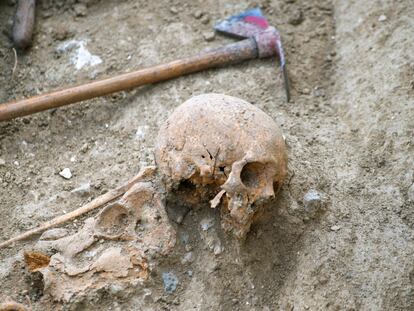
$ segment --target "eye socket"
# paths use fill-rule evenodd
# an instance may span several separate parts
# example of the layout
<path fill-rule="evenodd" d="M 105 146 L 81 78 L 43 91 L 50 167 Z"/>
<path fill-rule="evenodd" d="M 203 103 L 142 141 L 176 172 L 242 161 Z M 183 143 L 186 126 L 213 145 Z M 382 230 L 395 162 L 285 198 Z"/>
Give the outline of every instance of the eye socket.
<path fill-rule="evenodd" d="M 257 188 L 261 187 L 264 181 L 265 167 L 265 165 L 261 163 L 257 162 L 250 162 L 252 163 L 247 163 L 243 168 L 240 175 L 241 180 L 244 185 L 248 188 Z"/>
<path fill-rule="evenodd" d="M 128 211 L 122 204 L 115 203 L 107 207 L 102 211 L 98 220 L 97 225 L 98 230 L 105 234 L 109 236 L 114 236 L 121 234 L 125 229 L 128 224 L 129 220 Z"/>

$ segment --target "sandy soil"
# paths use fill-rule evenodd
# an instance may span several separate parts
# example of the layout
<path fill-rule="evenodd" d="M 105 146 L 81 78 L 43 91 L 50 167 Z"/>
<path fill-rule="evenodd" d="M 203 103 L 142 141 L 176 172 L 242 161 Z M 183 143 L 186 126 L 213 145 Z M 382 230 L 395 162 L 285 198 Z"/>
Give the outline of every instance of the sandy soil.
<path fill-rule="evenodd" d="M 172 255 L 164 259 L 152 273 L 149 281 L 129 291 L 108 291 L 76 303 L 63 305 L 51 300 L 24 266 L 21 253 L 36 241 L 26 241 L 0 251 L 0 300 L 9 297 L 24 303 L 29 296 L 34 310 L 76 309 L 81 310 L 292 310 L 414 310 L 414 140 L 414 43 L 414 8 L 410 1 L 373 0 L 367 1 L 326 0 L 192 1 L 153 1 L 39 0 L 33 47 L 25 53 L 19 53 L 17 68 L 12 79 L 14 59 L 9 35 L 16 1 L 0 1 L 0 102 L 37 94 L 59 87 L 115 74 L 193 54 L 198 51 L 228 43 L 231 39 L 211 35 L 214 22 L 250 7 L 260 6 L 282 35 L 289 64 L 293 102 L 285 103 L 282 80 L 275 60 L 253 60 L 240 65 L 205 72 L 93 100 L 66 108 L 46 112 L 0 124 L 0 236 L 2 240 L 81 205 L 132 177 L 141 167 L 153 163 L 153 144 L 158 128 L 175 107 L 193 95 L 210 92 L 224 93 L 242 98 L 256 105 L 273 117 L 283 130 L 289 150 L 289 177 L 277 199 L 271 202 L 264 217 L 255 225 L 243 244 L 221 231 L 218 214 L 205 206 L 192 210 L 177 227 L 178 242 Z M 98 58 L 78 69 L 70 60 L 80 45 Z M 174 273 L 180 282 L 173 295 L 164 292 L 161 275 L 166 271 Z M 305 194 L 313 189 L 319 192 L 322 200 L 313 206 L 306 205 Z M 213 219 L 214 226 L 204 233 L 199 224 L 206 219 Z M 66 181 L 58 173 L 67 166 L 74 176 Z M 91 184 L 86 195 L 71 191 L 85 184 Z M 215 256 L 210 244 L 221 243 L 223 252 Z M 193 262 L 182 263 L 182 259 L 191 250 Z M 65 226 L 74 232 L 81 219 Z M 79 46 L 63 48 L 74 39 Z"/>

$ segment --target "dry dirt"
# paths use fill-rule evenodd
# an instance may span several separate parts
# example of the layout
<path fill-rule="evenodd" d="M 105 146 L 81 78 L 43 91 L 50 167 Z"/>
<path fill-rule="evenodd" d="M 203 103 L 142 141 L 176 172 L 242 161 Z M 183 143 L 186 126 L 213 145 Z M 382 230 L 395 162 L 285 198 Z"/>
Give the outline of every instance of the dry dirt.
<path fill-rule="evenodd" d="M 178 242 L 172 255 L 164 259 L 152 273 L 149 281 L 128 291 L 110 289 L 79 302 L 64 305 L 52 301 L 42 290 L 38 280 L 26 272 L 21 253 L 35 243 L 33 239 L 0 251 L 0 300 L 8 296 L 25 304 L 29 296 L 33 310 L 376 310 L 414 310 L 414 53 L 414 7 L 410 0 L 344 0 L 174 1 L 47 0 L 39 1 L 33 46 L 28 52 L 18 54 L 17 70 L 12 78 L 14 59 L 9 35 L 16 1 L 0 1 L 0 102 L 37 94 L 63 86 L 99 78 L 174 59 L 233 41 L 210 33 L 214 22 L 250 7 L 260 6 L 273 24 L 280 30 L 286 51 L 292 88 L 292 102 L 286 104 L 277 60 L 252 60 L 235 66 L 209 71 L 47 112 L 0 124 L 0 236 L 2 240 L 79 206 L 129 179 L 143 166 L 153 163 L 153 144 L 158 128 L 175 107 L 193 95 L 210 92 L 223 93 L 245 99 L 271 115 L 282 128 L 288 145 L 289 159 L 289 176 L 278 197 L 268 205 L 266 215 L 255 225 L 243 244 L 220 230 L 219 214 L 205 205 L 191 211 L 177 227 Z M 59 46 L 71 40 L 85 41 L 87 50 L 101 58 L 101 63 L 76 69 L 69 57 L 77 48 L 59 52 Z M 171 294 L 164 293 L 162 272 L 171 272 L 179 279 L 178 288 Z M 317 190 L 323 199 L 315 207 L 305 204 L 304 196 L 311 189 Z M 74 176 L 66 181 L 58 173 L 67 166 Z M 213 227 L 204 232 L 199 224 L 212 218 Z M 89 183 L 91 187 L 81 194 L 72 190 Z M 74 232 L 83 219 L 65 226 Z M 192 261 L 181 262 L 187 253 L 192 251 Z"/>

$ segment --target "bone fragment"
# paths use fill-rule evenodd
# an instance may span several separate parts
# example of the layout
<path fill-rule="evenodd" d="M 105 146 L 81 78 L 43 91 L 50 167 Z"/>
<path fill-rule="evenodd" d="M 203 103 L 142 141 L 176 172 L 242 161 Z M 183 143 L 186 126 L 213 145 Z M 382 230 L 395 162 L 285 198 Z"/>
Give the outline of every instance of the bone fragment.
<path fill-rule="evenodd" d="M 38 226 L 38 227 L 31 229 L 15 237 L 0 243 L 0 249 L 5 247 L 13 243 L 27 238 L 40 233 L 50 228 L 55 227 L 89 212 L 100 207 L 120 197 L 132 187 L 136 183 L 144 179 L 155 172 L 156 167 L 150 166 L 152 167 L 147 167 L 142 170 L 134 177 L 125 184 L 102 195 L 85 205 L 75 210 L 64 215 L 59 216 Z"/>
<path fill-rule="evenodd" d="M 32 310 L 27 308 L 24 305 L 11 300 L 8 301 L 3 303 L 0 303 L 0 311 L 30 311 Z"/>
<path fill-rule="evenodd" d="M 211 206 L 211 208 L 216 208 L 219 204 L 221 200 L 222 196 L 227 192 L 225 190 L 221 190 L 210 202 Z"/>

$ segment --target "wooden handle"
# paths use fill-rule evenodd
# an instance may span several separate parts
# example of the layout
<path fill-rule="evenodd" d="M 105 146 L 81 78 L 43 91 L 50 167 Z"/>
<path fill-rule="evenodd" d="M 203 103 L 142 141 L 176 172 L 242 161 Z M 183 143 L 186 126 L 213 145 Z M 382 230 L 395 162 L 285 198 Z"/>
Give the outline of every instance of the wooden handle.
<path fill-rule="evenodd" d="M 24 49 L 31 45 L 34 26 L 35 18 L 35 0 L 19 0 L 17 8 L 14 22 L 13 26 L 12 35 L 14 44 L 17 48 Z"/>
<path fill-rule="evenodd" d="M 255 39 L 251 38 L 192 57 L 174 61 L 167 63 L 125 74 L 53 92 L 17 101 L 0 104 L 0 121 L 6 121 L 15 118 L 58 107 L 128 89 L 143 85 L 162 81 L 207 69 L 258 57 L 257 47 Z"/>

